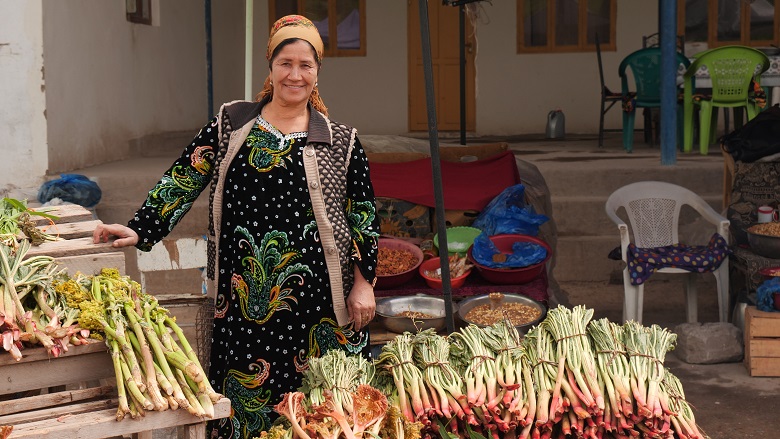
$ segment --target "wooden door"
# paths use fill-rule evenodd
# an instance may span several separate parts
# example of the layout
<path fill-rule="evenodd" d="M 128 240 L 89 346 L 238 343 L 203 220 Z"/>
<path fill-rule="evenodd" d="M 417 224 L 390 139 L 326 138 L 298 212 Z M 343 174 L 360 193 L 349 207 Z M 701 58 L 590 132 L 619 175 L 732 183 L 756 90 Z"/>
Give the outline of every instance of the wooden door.
<path fill-rule="evenodd" d="M 438 131 L 460 131 L 460 125 L 459 17 L 460 7 L 444 6 L 441 1 L 433 0 L 428 2 L 434 89 L 436 102 L 437 124 Z M 408 39 L 409 127 L 410 131 L 428 131 L 425 83 L 423 66 L 419 9 L 418 0 L 408 0 Z M 474 64 L 476 47 L 470 23 L 466 20 L 466 131 L 475 131 L 475 68 Z"/>

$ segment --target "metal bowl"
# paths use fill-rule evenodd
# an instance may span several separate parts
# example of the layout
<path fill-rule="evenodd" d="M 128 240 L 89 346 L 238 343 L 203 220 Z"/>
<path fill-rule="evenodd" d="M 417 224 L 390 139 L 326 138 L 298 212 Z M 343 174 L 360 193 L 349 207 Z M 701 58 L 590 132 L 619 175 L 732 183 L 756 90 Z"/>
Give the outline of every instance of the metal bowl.
<path fill-rule="evenodd" d="M 376 313 L 378 321 L 389 331 L 397 333 L 410 332 L 432 328 L 438 331 L 446 327 L 445 314 L 445 302 L 443 298 L 420 294 L 411 296 L 390 297 L 377 300 Z M 397 316 L 404 311 L 414 311 L 436 316 L 435 318 L 428 318 L 412 319 L 408 317 Z M 452 303 L 453 313 L 457 312 L 458 304 Z"/>
<path fill-rule="evenodd" d="M 750 229 L 746 230 L 748 242 L 752 251 L 757 255 L 772 259 L 780 259 L 780 237 L 778 237 L 753 233 Z"/>
<path fill-rule="evenodd" d="M 519 333 L 524 334 L 532 327 L 536 325 L 544 319 L 548 308 L 543 304 L 531 298 L 517 294 L 507 293 L 502 293 L 504 296 L 503 302 L 508 303 L 519 303 L 537 308 L 540 312 L 540 316 L 534 321 L 521 325 L 515 326 Z M 465 317 L 472 309 L 480 305 L 490 305 L 491 301 L 488 295 L 481 295 L 465 299 L 459 303 L 458 311 L 458 315 L 461 320 L 468 324 L 473 324 L 482 327 L 488 326 L 469 321 Z"/>

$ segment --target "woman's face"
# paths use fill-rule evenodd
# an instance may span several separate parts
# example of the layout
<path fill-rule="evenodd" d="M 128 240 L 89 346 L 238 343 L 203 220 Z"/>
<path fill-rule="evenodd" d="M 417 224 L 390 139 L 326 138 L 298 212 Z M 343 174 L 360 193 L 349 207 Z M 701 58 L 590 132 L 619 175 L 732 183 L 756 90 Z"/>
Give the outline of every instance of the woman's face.
<path fill-rule="evenodd" d="M 273 85 L 273 100 L 279 99 L 283 103 L 290 105 L 300 104 L 305 105 L 317 81 L 318 67 L 313 49 L 307 42 L 298 40 L 284 46 L 271 63 L 271 78 Z"/>

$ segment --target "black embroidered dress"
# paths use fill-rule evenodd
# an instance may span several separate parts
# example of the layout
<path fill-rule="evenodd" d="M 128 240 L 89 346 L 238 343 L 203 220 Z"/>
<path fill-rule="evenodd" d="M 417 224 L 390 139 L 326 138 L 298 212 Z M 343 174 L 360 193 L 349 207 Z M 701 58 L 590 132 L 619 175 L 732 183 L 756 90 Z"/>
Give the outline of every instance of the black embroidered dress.
<path fill-rule="evenodd" d="M 226 169 L 218 256 L 219 260 L 218 285 L 209 376 L 214 389 L 231 399 L 233 410 L 232 417 L 209 423 L 209 437 L 251 438 L 268 429 L 277 414 L 272 410 L 282 394 L 298 388 L 309 358 L 338 347 L 350 353 L 369 353 L 368 332 L 354 331 L 351 325 L 339 328 L 333 310 L 328 272 L 311 204 L 302 154 L 308 136 L 303 132 L 284 135 L 259 116 L 246 140 Z M 128 225 L 140 234 L 139 248 L 145 251 L 169 233 L 211 181 L 218 141 L 216 118 L 203 129 L 150 193 L 145 203 Z M 351 259 L 369 281 L 374 278 L 378 224 L 365 154 L 356 138 L 347 174 L 347 202 L 344 208 L 351 231 L 353 245 Z"/>

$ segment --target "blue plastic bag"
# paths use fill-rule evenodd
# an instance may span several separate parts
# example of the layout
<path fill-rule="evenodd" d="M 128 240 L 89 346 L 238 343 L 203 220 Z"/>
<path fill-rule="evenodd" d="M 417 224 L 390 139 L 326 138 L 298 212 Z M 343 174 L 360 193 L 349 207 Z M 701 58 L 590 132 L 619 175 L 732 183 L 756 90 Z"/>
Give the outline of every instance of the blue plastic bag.
<path fill-rule="evenodd" d="M 521 234 L 537 236 L 539 227 L 549 219 L 546 215 L 536 214 L 532 206 L 526 204 L 524 200 L 524 193 L 525 187 L 521 184 L 508 187 L 490 202 L 474 221 L 473 226 L 480 229 L 488 235 L 509 234 Z"/>
<path fill-rule="evenodd" d="M 758 310 L 766 312 L 778 312 L 774 307 L 774 297 L 773 293 L 780 292 L 780 277 L 774 277 L 762 283 L 756 290 L 756 306 Z"/>
<path fill-rule="evenodd" d="M 500 262 L 493 261 L 493 256 L 501 252 L 496 247 L 487 234 L 484 232 L 476 237 L 472 248 L 472 257 L 480 264 L 492 268 L 521 268 L 530 266 L 538 263 L 544 261 L 547 256 L 547 251 L 545 247 L 539 244 L 531 242 L 515 242 L 512 247 L 512 254 L 507 255 L 506 261 Z"/>
<path fill-rule="evenodd" d="M 102 191 L 96 183 L 83 175 L 77 174 L 61 174 L 61 178 L 49 181 L 43 184 L 39 189 L 37 197 L 39 202 L 43 204 L 48 202 L 55 198 L 58 198 L 64 201 L 80 205 L 89 208 L 94 207 L 100 200 L 102 196 Z"/>

